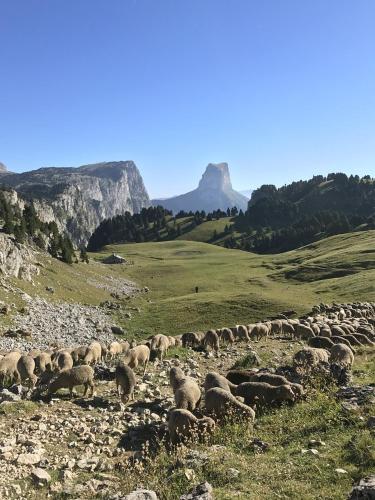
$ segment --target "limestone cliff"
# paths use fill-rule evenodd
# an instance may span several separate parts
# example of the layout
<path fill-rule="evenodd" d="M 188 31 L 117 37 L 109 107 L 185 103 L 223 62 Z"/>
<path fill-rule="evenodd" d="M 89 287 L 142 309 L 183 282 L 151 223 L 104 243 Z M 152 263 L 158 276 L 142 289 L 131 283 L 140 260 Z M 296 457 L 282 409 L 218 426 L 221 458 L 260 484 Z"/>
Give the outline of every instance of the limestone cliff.
<path fill-rule="evenodd" d="M 44 168 L 19 174 L 11 173 L 3 173 L 0 180 L 1 184 L 12 187 L 28 200 L 32 200 L 40 219 L 47 222 L 55 219 L 60 231 L 66 230 L 74 243 L 78 245 L 85 244 L 92 233 L 102 220 L 128 211 L 132 213 L 137 212 L 142 208 L 150 206 L 150 201 L 141 176 L 134 162 L 130 161 L 119 161 L 86 165 L 76 168 Z"/>

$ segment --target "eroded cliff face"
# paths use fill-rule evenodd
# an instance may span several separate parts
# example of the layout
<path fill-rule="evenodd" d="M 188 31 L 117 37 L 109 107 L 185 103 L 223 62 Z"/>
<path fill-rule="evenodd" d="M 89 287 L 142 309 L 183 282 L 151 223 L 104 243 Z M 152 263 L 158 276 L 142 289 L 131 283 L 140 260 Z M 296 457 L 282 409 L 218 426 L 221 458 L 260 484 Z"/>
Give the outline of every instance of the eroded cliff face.
<path fill-rule="evenodd" d="M 76 245 L 86 244 L 90 235 L 102 220 L 128 211 L 134 213 L 151 204 L 141 176 L 133 161 L 121 161 L 119 162 L 108 162 L 84 166 L 77 168 L 45 168 L 20 174 L 6 174 L 1 176 L 1 183 L 12 187 L 28 200 L 32 200 L 38 215 L 45 223 L 55 220 L 60 231 L 66 230 Z"/>
<path fill-rule="evenodd" d="M 39 268 L 36 264 L 36 253 L 30 246 L 17 243 L 14 238 L 6 234 L 0 233 L 0 275 L 8 277 L 14 277 L 32 282 L 33 277 L 39 274 Z"/>

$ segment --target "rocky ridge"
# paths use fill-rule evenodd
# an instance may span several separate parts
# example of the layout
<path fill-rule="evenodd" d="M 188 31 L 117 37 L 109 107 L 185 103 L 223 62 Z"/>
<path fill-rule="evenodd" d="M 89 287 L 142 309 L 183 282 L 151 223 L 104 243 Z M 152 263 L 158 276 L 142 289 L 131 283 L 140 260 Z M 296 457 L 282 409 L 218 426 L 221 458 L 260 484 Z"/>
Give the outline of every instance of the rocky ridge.
<path fill-rule="evenodd" d="M 78 245 L 85 244 L 92 233 L 102 220 L 128 211 L 132 213 L 139 212 L 141 208 L 150 206 L 150 201 L 141 176 L 134 162 L 130 161 L 119 161 L 117 162 L 106 162 L 74 168 L 42 168 L 37 170 L 21 173 L 2 172 L 1 183 L 14 189 L 28 200 L 32 200 L 38 215 L 41 220 L 45 222 L 55 221 L 60 231 L 67 231 L 73 242 Z"/>

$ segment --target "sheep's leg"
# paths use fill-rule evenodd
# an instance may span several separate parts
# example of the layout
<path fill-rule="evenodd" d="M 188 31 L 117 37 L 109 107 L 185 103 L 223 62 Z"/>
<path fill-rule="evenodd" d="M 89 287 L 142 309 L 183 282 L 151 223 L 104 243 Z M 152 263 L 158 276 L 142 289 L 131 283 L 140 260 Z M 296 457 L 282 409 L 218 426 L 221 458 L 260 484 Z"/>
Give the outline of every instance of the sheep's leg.
<path fill-rule="evenodd" d="M 70 398 L 72 399 L 73 397 L 73 387 L 71 384 L 69 387 Z"/>
<path fill-rule="evenodd" d="M 83 397 L 87 396 L 86 395 L 88 390 L 88 383 L 86 383 L 84 384 L 84 388 Z"/>
<path fill-rule="evenodd" d="M 146 360 L 144 364 L 143 377 L 145 375 L 148 362 L 148 360 Z"/>

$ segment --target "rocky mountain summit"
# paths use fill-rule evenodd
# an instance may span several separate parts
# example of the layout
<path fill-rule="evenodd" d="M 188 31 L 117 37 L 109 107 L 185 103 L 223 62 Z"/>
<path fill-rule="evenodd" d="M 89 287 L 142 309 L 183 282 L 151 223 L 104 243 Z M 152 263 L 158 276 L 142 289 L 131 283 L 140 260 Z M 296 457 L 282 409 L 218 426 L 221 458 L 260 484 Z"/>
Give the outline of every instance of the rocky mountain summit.
<path fill-rule="evenodd" d="M 166 199 L 156 199 L 151 201 L 154 206 L 159 205 L 176 213 L 182 210 L 187 212 L 201 210 L 208 212 L 218 209 L 224 210 L 235 206 L 239 209 L 247 210 L 247 198 L 232 188 L 229 170 L 227 163 L 220 163 L 216 164 L 210 163 L 207 167 L 199 183 L 198 188 L 182 195 Z"/>
<path fill-rule="evenodd" d="M 46 222 L 55 220 L 60 231 L 66 230 L 74 242 L 78 245 L 86 243 L 90 235 L 102 220 L 128 211 L 132 213 L 140 211 L 142 207 L 148 207 L 150 203 L 140 172 L 133 161 L 119 161 L 117 162 L 106 162 L 83 166 L 76 168 L 42 168 L 37 170 L 21 173 L 1 173 L 1 184 L 11 187 L 27 199 L 32 200 L 40 219 Z"/>

